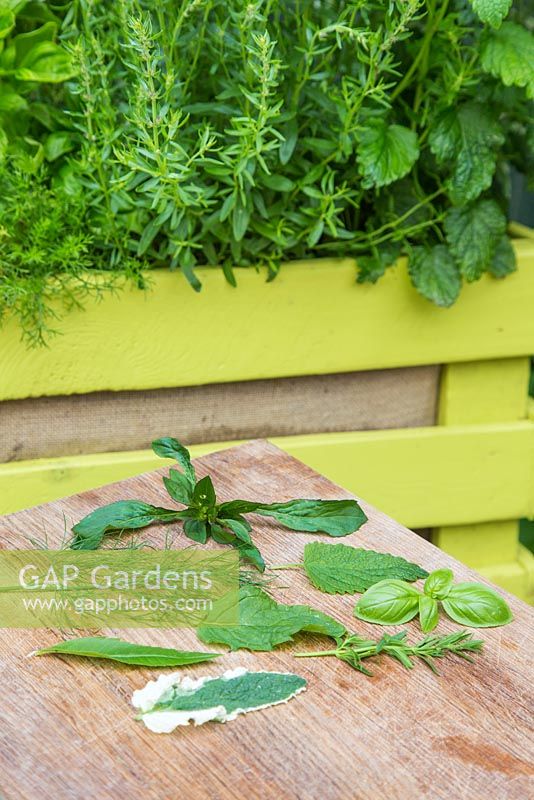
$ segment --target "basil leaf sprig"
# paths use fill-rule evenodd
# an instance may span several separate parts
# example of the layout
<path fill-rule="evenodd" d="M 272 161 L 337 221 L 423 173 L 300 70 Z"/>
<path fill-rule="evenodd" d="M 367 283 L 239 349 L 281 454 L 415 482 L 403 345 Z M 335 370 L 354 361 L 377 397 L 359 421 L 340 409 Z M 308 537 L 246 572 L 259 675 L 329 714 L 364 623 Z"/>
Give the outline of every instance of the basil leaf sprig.
<path fill-rule="evenodd" d="M 473 661 L 469 654 L 480 651 L 484 641 L 473 639 L 472 634 L 463 631 L 443 636 L 431 635 L 410 646 L 406 640 L 407 636 L 406 632 L 401 632 L 394 635 L 385 634 L 379 641 L 367 640 L 357 635 L 349 634 L 339 643 L 335 649 L 324 651 L 296 653 L 294 657 L 334 657 L 343 661 L 364 674 L 369 676 L 373 674 L 362 664 L 365 659 L 374 657 L 383 653 L 397 660 L 407 669 L 413 669 L 413 659 L 417 658 L 423 661 L 435 674 L 439 674 L 434 661 L 449 654 L 454 654 L 469 661 Z"/>
<path fill-rule="evenodd" d="M 453 572 L 448 569 L 440 569 L 431 573 L 425 581 L 423 594 L 404 580 L 383 580 L 370 587 L 361 597 L 354 610 L 355 617 L 365 621 L 384 625 L 391 624 L 401 624 L 409 621 L 419 614 L 422 632 L 431 632 L 438 623 L 440 605 L 448 616 L 460 624 L 470 627 L 494 627 L 507 624 L 514 618 L 506 601 L 493 589 L 485 585 L 473 582 L 453 583 Z"/>
<path fill-rule="evenodd" d="M 193 541 L 204 545 L 210 536 L 217 542 L 235 547 L 242 556 L 263 572 L 265 568 L 263 557 L 251 538 L 252 527 L 244 515 L 253 512 L 259 515 L 273 518 L 278 523 L 291 530 L 311 532 L 322 532 L 334 537 L 341 537 L 356 531 L 368 519 L 355 500 L 296 499 L 286 502 L 269 504 L 248 500 L 235 500 L 218 504 L 216 494 L 210 475 L 198 480 L 187 448 L 174 438 L 167 437 L 153 441 L 152 448 L 159 457 L 175 459 L 179 468 L 172 468 L 162 480 L 167 491 L 174 501 L 185 506 L 182 510 L 157 507 L 140 500 L 123 500 L 98 508 L 72 527 L 74 537 L 71 543 L 73 549 L 91 550 L 100 547 L 106 534 L 142 528 L 154 523 L 169 523 L 182 521 L 185 535 Z"/>

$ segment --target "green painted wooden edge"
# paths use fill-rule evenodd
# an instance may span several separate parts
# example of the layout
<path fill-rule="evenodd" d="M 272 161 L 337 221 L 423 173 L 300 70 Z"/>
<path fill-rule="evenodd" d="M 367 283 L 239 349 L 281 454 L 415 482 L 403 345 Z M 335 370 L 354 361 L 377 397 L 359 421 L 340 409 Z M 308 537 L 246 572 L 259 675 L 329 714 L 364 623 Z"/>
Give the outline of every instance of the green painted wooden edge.
<path fill-rule="evenodd" d="M 532 463 L 534 452 L 534 423 L 527 420 L 521 422 L 326 434 L 273 438 L 272 442 L 326 476 L 410 527 L 432 527 L 514 519 L 530 514 Z M 0 513 L 6 513 L 112 482 L 160 467 L 163 463 L 149 451 L 110 453 L 4 464 L 0 466 Z M 224 448 L 233 443 L 217 443 L 191 447 L 194 456 Z"/>
<path fill-rule="evenodd" d="M 28 350 L 20 340 L 20 330 L 14 321 L 7 322 L 0 334 L 0 400 L 110 390 L 149 389 L 311 374 L 321 374 L 414 365 L 524 356 L 534 353 L 534 240 L 515 241 L 519 270 L 502 281 L 486 275 L 476 284 L 466 284 L 457 303 L 450 309 L 437 308 L 417 294 L 410 283 L 404 259 L 390 269 L 376 286 L 356 284 L 355 262 L 349 259 L 296 262 L 284 266 L 276 280 L 266 284 L 265 270 L 237 269 L 237 290 L 226 283 L 221 270 L 202 268 L 197 271 L 204 287 L 199 294 L 193 292 L 181 274 L 167 270 L 153 270 L 154 291 L 145 293 L 132 288 L 89 304 L 85 311 L 73 310 L 59 324 L 63 335 L 54 338 L 49 349 Z"/>

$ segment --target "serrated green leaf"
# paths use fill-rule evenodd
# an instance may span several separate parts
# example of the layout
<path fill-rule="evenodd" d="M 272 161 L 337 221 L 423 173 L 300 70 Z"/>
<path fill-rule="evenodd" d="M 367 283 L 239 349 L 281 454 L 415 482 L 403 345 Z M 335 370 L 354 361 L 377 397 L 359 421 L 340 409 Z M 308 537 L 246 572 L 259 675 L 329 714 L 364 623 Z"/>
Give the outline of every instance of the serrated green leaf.
<path fill-rule="evenodd" d="M 488 31 L 481 45 L 481 65 L 483 70 L 501 80 L 505 86 L 513 86 L 524 87 L 530 100 L 534 98 L 534 35 L 521 25 L 514 22 L 504 22 L 499 30 Z"/>
<path fill-rule="evenodd" d="M 494 200 L 484 199 L 467 206 L 456 207 L 449 209 L 445 217 L 444 224 L 448 243 L 451 251 L 459 265 L 460 271 L 467 281 L 478 280 L 481 276 L 490 266 L 494 252 L 506 229 L 506 218 L 497 204 Z"/>
<path fill-rule="evenodd" d="M 111 660 L 126 664 L 151 667 L 173 667 L 199 663 L 212 660 L 222 654 L 215 653 L 191 652 L 127 642 L 117 638 L 105 637 L 84 637 L 60 642 L 54 645 L 38 650 L 35 655 L 59 654 Z"/>
<path fill-rule="evenodd" d="M 489 267 L 489 272 L 496 278 L 503 278 L 517 269 L 515 252 L 507 235 L 503 235 L 499 240 L 494 250 Z"/>
<path fill-rule="evenodd" d="M 388 125 L 382 118 L 369 118 L 358 135 L 359 146 L 357 152 L 357 159 L 360 171 L 364 179 L 363 184 L 364 188 L 385 186 L 403 177 L 409 172 L 419 156 L 419 148 L 415 132 L 401 125 Z"/>
<path fill-rule="evenodd" d="M 391 578 L 414 581 L 427 576 L 428 572 L 417 565 L 397 556 L 348 546 L 341 544 L 334 545 L 317 542 L 307 543 L 304 549 L 304 568 L 311 583 L 321 591 L 333 594 L 363 592 L 372 585 L 384 579 Z"/>
<path fill-rule="evenodd" d="M 313 532 L 322 532 L 335 537 L 345 536 L 356 531 L 367 521 L 367 517 L 356 500 L 323 500 L 301 499 L 283 503 L 263 504 L 255 509 L 257 514 L 273 517 L 284 526 L 293 530 Z"/>
<path fill-rule="evenodd" d="M 269 651 L 278 645 L 292 640 L 295 634 L 302 631 L 314 632 L 335 638 L 344 634 L 345 627 L 331 617 L 306 605 L 286 605 L 278 603 L 257 586 L 242 586 L 239 592 L 239 625 L 215 625 L 222 612 L 223 620 L 229 600 L 224 599 L 215 604 L 206 623 L 197 630 L 200 640 L 206 643 L 216 643 L 226 644 L 232 650 L 243 648 L 256 651 Z M 236 602 L 234 596 L 229 602 Z"/>
<path fill-rule="evenodd" d="M 226 672 L 219 678 L 199 678 L 193 686 L 186 678 L 182 682 L 178 676 L 161 675 L 157 682 L 152 681 L 143 689 L 133 693 L 132 704 L 141 711 L 141 719 L 150 730 L 160 733 L 169 733 L 180 725 L 186 725 L 192 721 L 197 725 L 210 721 L 229 722 L 239 715 L 288 701 L 306 688 L 306 681 L 298 675 L 263 671 L 251 672 L 242 667 Z"/>
<path fill-rule="evenodd" d="M 143 528 L 155 522 L 168 523 L 182 519 L 186 513 L 154 506 L 138 500 L 125 500 L 115 502 L 96 509 L 72 527 L 72 532 L 76 535 L 71 545 L 72 549 L 90 550 L 98 548 L 107 533 Z"/>
<path fill-rule="evenodd" d="M 488 109 L 478 103 L 470 102 L 441 113 L 430 129 L 429 140 L 430 148 L 440 163 L 452 172 L 446 184 L 451 201 L 455 204 L 464 204 L 473 200 L 491 186 L 496 163 L 496 149 L 503 144 L 504 139 L 499 122 Z"/>
<path fill-rule="evenodd" d="M 513 0 L 470 0 L 473 9 L 481 21 L 495 28 L 499 28 L 503 20 L 507 16 Z"/>
<path fill-rule="evenodd" d="M 439 306 L 448 307 L 452 305 L 458 297 L 461 286 L 461 280 L 458 268 L 450 251 L 445 245 L 437 245 L 431 248 L 423 247 L 414 247 L 409 258 L 409 273 L 414 285 L 422 295 Z"/>

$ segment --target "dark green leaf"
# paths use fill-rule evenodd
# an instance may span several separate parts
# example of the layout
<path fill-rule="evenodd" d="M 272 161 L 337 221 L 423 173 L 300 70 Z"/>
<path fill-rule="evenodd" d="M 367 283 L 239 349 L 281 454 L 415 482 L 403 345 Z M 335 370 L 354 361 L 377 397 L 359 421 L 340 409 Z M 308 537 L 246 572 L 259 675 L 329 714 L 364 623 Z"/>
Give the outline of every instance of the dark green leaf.
<path fill-rule="evenodd" d="M 152 448 L 156 455 L 163 458 L 167 458 L 176 460 L 182 469 L 191 486 L 194 487 L 196 480 L 196 476 L 194 467 L 191 462 L 189 451 L 177 439 L 170 437 L 166 437 L 152 441 Z"/>
<path fill-rule="evenodd" d="M 408 581 L 415 581 L 428 575 L 427 571 L 415 564 L 411 563 L 400 557 L 374 551 L 351 547 L 341 544 L 333 545 L 317 542 L 306 544 L 304 551 L 304 568 L 309 579 L 314 586 L 324 592 L 335 594 L 362 592 L 374 584 L 388 578 L 402 579 Z"/>
<path fill-rule="evenodd" d="M 198 481 L 194 489 L 192 497 L 192 503 L 199 507 L 205 509 L 210 512 L 214 512 L 216 504 L 216 496 L 214 487 L 211 479 L 209 475 L 208 475 Z"/>
<path fill-rule="evenodd" d="M 452 255 L 447 247 L 443 245 L 437 245 L 431 248 L 421 247 L 413 247 L 409 260 L 409 273 L 414 285 L 422 295 L 439 306 L 448 307 L 452 305 L 459 295 L 461 284 L 459 272 Z"/>
<path fill-rule="evenodd" d="M 91 550 L 99 547 L 106 533 L 143 528 L 155 522 L 164 523 L 173 522 L 184 517 L 185 513 L 153 506 L 138 500 L 123 500 L 96 509 L 71 528 L 75 536 L 71 546 L 74 549 Z"/>
<path fill-rule="evenodd" d="M 507 235 L 503 235 L 498 241 L 494 251 L 492 257 L 489 267 L 489 271 L 491 275 L 496 278 L 503 278 L 517 269 L 515 252 Z"/>
<path fill-rule="evenodd" d="M 337 638 L 345 632 L 344 626 L 326 614 L 304 605 L 287 605 L 279 604 L 257 586 L 248 585 L 241 587 L 239 594 L 239 625 L 216 625 L 219 616 L 227 614 L 228 599 L 214 604 L 214 608 L 206 623 L 198 629 L 198 636 L 205 643 L 217 642 L 228 645 L 232 651 L 242 648 L 258 651 L 269 651 L 278 645 L 292 640 L 295 633 L 307 631 Z M 231 602 L 236 602 L 232 596 Z"/>
<path fill-rule="evenodd" d="M 75 639 L 66 640 L 39 650 L 34 655 L 56 654 L 106 659 L 126 664 L 151 667 L 172 667 L 181 666 L 209 661 L 217 657 L 220 653 L 188 652 L 154 646 L 143 645 L 124 641 L 117 638 L 103 637 L 86 637 Z"/>
<path fill-rule="evenodd" d="M 194 484 L 192 484 L 189 478 L 184 474 L 175 469 L 171 469 L 168 477 L 164 476 L 163 481 L 168 493 L 176 502 L 188 505 L 192 500 Z"/>
<path fill-rule="evenodd" d="M 448 110 L 440 115 L 431 129 L 429 139 L 430 147 L 439 163 L 452 172 L 447 184 L 449 195 L 453 203 L 461 205 L 470 202 L 491 186 L 496 163 L 496 149 L 503 144 L 504 139 L 500 124 L 489 109 L 477 103 L 471 102 Z"/>
<path fill-rule="evenodd" d="M 492 258 L 498 244 L 506 231 L 506 218 L 495 201 L 484 199 L 470 205 L 452 208 L 448 211 L 445 217 L 444 225 L 450 249 L 458 264 L 461 272 L 467 281 L 477 280 L 490 266 Z"/>
<path fill-rule="evenodd" d="M 205 544 L 208 537 L 208 532 L 206 522 L 202 520 L 192 519 L 188 519 L 184 521 L 184 530 L 185 534 L 188 538 L 201 544 Z"/>
<path fill-rule="evenodd" d="M 345 536 L 358 530 L 368 519 L 356 500 L 326 500 L 304 499 L 290 501 L 283 503 L 264 504 L 256 509 L 256 513 L 265 516 L 271 516 L 278 522 L 288 528 L 299 531 L 323 532 L 335 537 Z"/>

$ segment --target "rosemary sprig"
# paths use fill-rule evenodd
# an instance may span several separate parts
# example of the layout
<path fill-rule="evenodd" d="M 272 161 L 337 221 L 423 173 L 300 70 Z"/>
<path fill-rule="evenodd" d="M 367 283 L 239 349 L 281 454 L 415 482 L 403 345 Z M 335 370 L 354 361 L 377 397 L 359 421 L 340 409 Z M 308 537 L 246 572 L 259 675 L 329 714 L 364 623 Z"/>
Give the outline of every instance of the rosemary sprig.
<path fill-rule="evenodd" d="M 459 631 L 445 636 L 429 635 L 411 646 L 406 640 L 407 636 L 406 632 L 400 632 L 394 635 L 385 634 L 379 641 L 367 640 L 355 634 L 350 634 L 339 640 L 336 648 L 332 650 L 312 652 L 297 653 L 294 657 L 335 657 L 347 663 L 355 669 L 369 676 L 373 674 L 362 664 L 363 660 L 384 653 L 396 659 L 407 669 L 412 669 L 414 665 L 412 658 L 420 658 L 435 674 L 439 674 L 434 661 L 449 654 L 453 654 L 472 662 L 473 660 L 469 654 L 480 651 L 484 641 L 475 639 L 469 632 Z"/>

